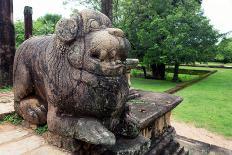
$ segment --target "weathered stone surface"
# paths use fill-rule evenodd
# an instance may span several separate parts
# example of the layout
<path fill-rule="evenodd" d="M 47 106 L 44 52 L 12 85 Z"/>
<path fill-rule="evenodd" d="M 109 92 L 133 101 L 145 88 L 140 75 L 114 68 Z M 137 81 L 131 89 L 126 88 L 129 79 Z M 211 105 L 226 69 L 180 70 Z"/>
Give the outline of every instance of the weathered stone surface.
<path fill-rule="evenodd" d="M 13 93 L 1 93 L 0 96 L 0 119 L 2 119 L 5 115 L 13 112 L 14 110 L 14 105 L 13 101 L 14 103 L 13 98 Z"/>
<path fill-rule="evenodd" d="M 19 129 L 13 129 L 15 130 L 5 131 L 1 131 L 0 129 L 0 145 L 14 140 L 17 140 L 29 134 L 29 132 L 25 130 Z"/>
<path fill-rule="evenodd" d="M 14 108 L 13 103 L 6 103 L 4 104 L 0 103 L 0 119 L 1 119 L 7 114 L 14 112 Z"/>
<path fill-rule="evenodd" d="M 232 154 L 232 150 L 231 150 L 217 146 L 206 143 L 199 141 L 195 140 L 180 136 L 177 136 L 176 139 L 180 144 L 180 145 L 185 147 L 185 148 L 189 150 L 189 154 L 192 155 L 230 155 Z"/>
<path fill-rule="evenodd" d="M 182 100 L 180 97 L 175 96 L 164 93 L 157 93 L 142 91 L 136 91 L 140 93 L 140 97 L 137 98 L 132 100 L 129 100 L 128 103 L 130 105 L 131 109 L 131 115 L 137 120 L 138 120 L 140 128 L 142 129 L 148 126 L 156 121 L 159 117 L 164 116 L 178 105 Z M 170 118 L 165 121 L 167 122 L 162 122 L 170 125 Z M 168 117 L 168 116 L 169 115 L 165 116 Z"/>
<path fill-rule="evenodd" d="M 71 132 L 75 132 L 73 134 L 75 139 L 81 140 L 91 144 L 100 145 L 98 144 L 105 145 L 114 145 L 116 141 L 114 134 L 104 127 L 100 122 L 95 119 L 85 118 L 79 118 L 72 130 Z M 65 136 L 64 134 L 60 134 L 60 135 L 64 135 Z M 65 135 L 68 136 L 68 134 Z M 67 127 L 68 129 L 68 126 Z"/>
<path fill-rule="evenodd" d="M 12 85 L 12 81 L 13 77 L 12 73 L 13 67 L 13 63 L 15 51 L 15 31 L 13 23 L 13 0 L 0 0 L 0 87 L 10 85 Z"/>
<path fill-rule="evenodd" d="M 0 146 L 0 154 L 3 155 L 19 155 L 27 152 L 37 148 L 44 144 L 46 142 L 43 139 L 43 138 L 36 136 L 32 136 L 25 138 L 19 141 L 15 141 L 1 145 Z"/>
<path fill-rule="evenodd" d="M 32 35 L 33 22 L 32 21 L 32 13 L 33 15 L 32 7 L 28 6 L 25 6 L 24 9 L 24 26 L 25 32 L 24 37 L 25 35 L 25 40 L 31 37 Z"/>
<path fill-rule="evenodd" d="M 15 56 L 14 67 L 14 105 L 16 112 L 20 115 L 27 121 L 34 124 L 45 124 L 47 120 L 49 130 L 60 135 L 71 137 L 94 144 L 111 145 L 115 144 L 115 139 L 111 132 L 117 136 L 122 135 L 129 138 L 134 138 L 140 133 L 137 124 L 130 116 L 126 103 L 129 92 L 129 88 L 126 76 L 126 67 L 125 63 L 130 45 L 129 41 L 125 38 L 122 30 L 113 27 L 108 17 L 99 12 L 88 10 L 84 10 L 79 13 L 75 14 L 70 18 L 66 19 L 61 19 L 56 26 L 55 34 L 51 36 L 39 37 L 33 37 L 24 42 L 18 49 Z M 96 125 L 89 126 L 90 122 Z M 92 120 L 97 118 L 98 122 Z"/>
<path fill-rule="evenodd" d="M 136 137 L 138 138 L 132 139 L 118 139 L 116 145 L 111 148 L 109 148 L 107 152 L 104 154 L 113 155 L 142 155 L 146 153 L 150 148 L 151 141 L 148 139 L 140 135 L 140 136 Z"/>
<path fill-rule="evenodd" d="M 43 145 L 45 146 L 42 146 L 34 150 L 24 153 L 23 155 L 70 155 L 72 154 L 64 150 L 60 150 L 52 146 L 47 145 Z"/>

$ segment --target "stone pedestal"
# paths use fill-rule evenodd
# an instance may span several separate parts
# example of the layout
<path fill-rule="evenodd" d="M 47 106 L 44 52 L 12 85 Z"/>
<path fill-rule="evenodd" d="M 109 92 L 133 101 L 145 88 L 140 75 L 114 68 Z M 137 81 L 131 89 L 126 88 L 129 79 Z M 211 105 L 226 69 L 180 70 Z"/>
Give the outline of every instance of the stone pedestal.
<path fill-rule="evenodd" d="M 63 137 L 50 132 L 48 132 L 45 136 L 49 143 L 54 145 L 71 151 L 77 154 L 104 155 L 149 155 L 184 154 L 188 154 L 179 144 L 175 139 L 175 129 L 171 126 L 170 122 L 171 110 L 175 108 L 182 100 L 181 98 L 167 94 L 138 91 L 133 90 L 133 93 L 141 94 L 135 98 L 128 101 L 128 103 L 131 107 L 131 115 L 137 120 L 138 120 L 141 131 L 140 135 L 134 139 L 130 139 L 118 138 L 116 143 L 113 147 L 105 146 L 100 146 L 89 144 L 67 137 Z"/>

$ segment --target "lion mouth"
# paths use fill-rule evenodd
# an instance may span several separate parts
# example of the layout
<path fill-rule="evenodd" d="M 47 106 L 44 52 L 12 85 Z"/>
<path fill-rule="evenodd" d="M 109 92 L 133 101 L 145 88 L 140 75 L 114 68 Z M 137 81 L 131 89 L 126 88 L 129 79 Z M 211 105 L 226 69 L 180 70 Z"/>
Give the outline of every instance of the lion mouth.
<path fill-rule="evenodd" d="M 109 62 L 105 61 L 101 61 L 98 59 L 90 59 L 86 65 L 85 70 L 92 74 L 95 74 L 100 76 L 113 77 L 118 77 L 124 75 L 126 72 L 126 66 L 125 62 L 119 60 L 117 61 L 111 61 Z"/>

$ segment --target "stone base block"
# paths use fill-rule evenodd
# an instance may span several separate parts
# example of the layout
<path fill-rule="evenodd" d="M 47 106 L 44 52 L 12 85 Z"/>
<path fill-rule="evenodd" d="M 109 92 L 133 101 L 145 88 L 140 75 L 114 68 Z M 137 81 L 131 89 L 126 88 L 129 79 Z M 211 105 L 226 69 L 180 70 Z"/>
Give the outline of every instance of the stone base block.
<path fill-rule="evenodd" d="M 116 145 L 108 149 L 104 154 L 107 155 L 142 155 L 149 151 L 151 143 L 150 139 L 146 138 L 141 135 L 134 139 L 124 139 L 122 138 L 117 140 Z"/>
<path fill-rule="evenodd" d="M 97 145 L 94 145 L 68 137 L 58 135 L 51 132 L 48 132 L 43 135 L 47 142 L 50 144 L 58 147 L 69 151 L 72 152 L 74 153 L 72 154 L 83 155 L 100 155 L 107 150 L 105 148 Z"/>
<path fill-rule="evenodd" d="M 137 138 L 133 139 L 125 139 L 121 138 L 117 140 L 116 145 L 112 146 L 114 147 L 95 145 L 89 144 L 72 138 L 66 137 L 61 136 L 50 132 L 48 132 L 43 135 L 49 144 L 68 150 L 74 153 L 74 154 L 83 155 L 142 155 L 149 151 L 150 146 L 151 142 L 150 139 L 148 139 L 142 136 L 138 136 Z"/>

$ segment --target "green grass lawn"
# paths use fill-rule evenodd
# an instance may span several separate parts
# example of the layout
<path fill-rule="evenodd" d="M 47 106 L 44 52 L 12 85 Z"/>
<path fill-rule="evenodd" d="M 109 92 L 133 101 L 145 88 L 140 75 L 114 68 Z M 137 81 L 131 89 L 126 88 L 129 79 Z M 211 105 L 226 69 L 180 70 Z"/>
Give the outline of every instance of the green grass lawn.
<path fill-rule="evenodd" d="M 201 63 L 196 62 L 197 65 L 204 65 L 208 66 L 206 65 L 217 66 L 221 66 L 219 65 L 228 66 L 232 66 L 232 63 L 225 63 L 215 62 Z"/>
<path fill-rule="evenodd" d="M 194 124 L 198 127 L 202 127 L 214 132 L 216 132 L 230 138 L 232 137 L 232 70 L 226 69 L 218 69 L 218 72 L 203 80 L 197 83 L 178 92 L 176 95 L 183 97 L 184 101 L 175 109 L 173 114 L 175 119 L 186 122 L 190 122 Z"/>
<path fill-rule="evenodd" d="M 171 88 L 175 87 L 176 85 L 177 84 L 170 81 L 154 80 L 150 79 L 138 78 L 131 78 L 132 87 L 138 89 L 145 90 L 149 91 L 162 92 Z"/>
<path fill-rule="evenodd" d="M 225 136 L 225 137 L 232 138 L 232 70 L 228 69 L 218 69 L 217 68 L 218 72 L 203 80 L 176 93 L 176 95 L 183 97 L 184 101 L 174 110 L 173 115 L 176 120 L 182 121 L 196 125 L 194 126 L 205 128 L 210 131 L 218 133 Z M 162 92 L 175 86 L 177 84 L 170 81 L 150 80 L 139 78 L 132 78 L 132 86 L 137 89 L 153 91 L 158 92 Z M 206 68 L 194 67 L 180 67 L 182 68 L 197 69 L 206 70 Z M 207 68 L 207 70 L 216 70 L 211 68 Z M 192 79 L 192 77 L 188 79 Z"/>
<path fill-rule="evenodd" d="M 146 79 L 142 78 L 138 78 L 132 77 L 131 79 L 132 87 L 136 88 L 137 89 L 150 91 L 159 92 L 163 92 L 174 87 L 180 83 L 175 83 L 171 81 L 172 79 L 173 73 L 167 73 L 166 75 L 166 79 L 165 81 L 161 80 Z M 179 77 L 183 83 L 184 82 L 191 80 L 192 80 L 199 77 L 198 75 L 194 75 L 180 74 Z"/>

